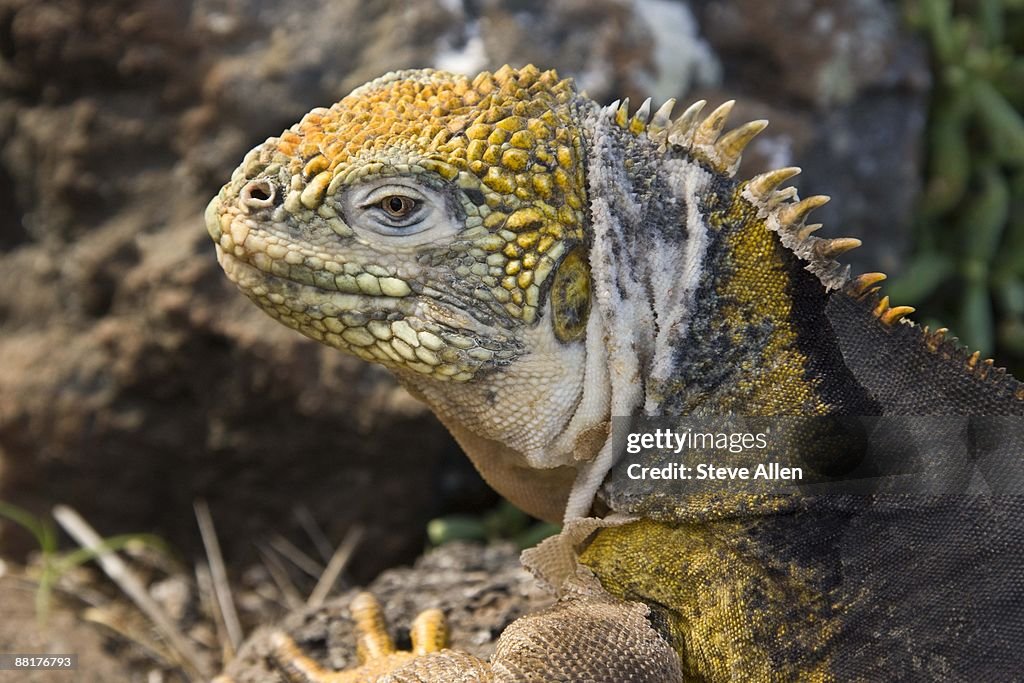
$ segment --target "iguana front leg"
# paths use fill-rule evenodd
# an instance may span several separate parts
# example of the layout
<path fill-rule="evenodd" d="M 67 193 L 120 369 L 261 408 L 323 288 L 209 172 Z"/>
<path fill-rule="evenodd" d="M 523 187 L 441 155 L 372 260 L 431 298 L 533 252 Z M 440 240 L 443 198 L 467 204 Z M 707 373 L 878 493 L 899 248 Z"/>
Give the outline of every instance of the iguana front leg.
<path fill-rule="evenodd" d="M 496 651 L 490 662 L 447 648 L 447 630 L 443 614 L 438 610 L 427 610 L 418 616 L 411 627 L 412 651 L 398 651 L 387 630 L 379 602 L 366 592 L 355 597 L 350 607 L 355 623 L 360 666 L 344 671 L 329 671 L 305 654 L 292 638 L 282 632 L 275 634 L 273 660 L 291 683 L 506 683 L 517 681 L 628 681 L 660 683 L 683 680 L 678 656 L 650 623 L 651 609 L 640 603 L 619 600 L 607 594 L 569 597 L 542 611 L 520 618 L 509 626 L 498 640 Z"/>

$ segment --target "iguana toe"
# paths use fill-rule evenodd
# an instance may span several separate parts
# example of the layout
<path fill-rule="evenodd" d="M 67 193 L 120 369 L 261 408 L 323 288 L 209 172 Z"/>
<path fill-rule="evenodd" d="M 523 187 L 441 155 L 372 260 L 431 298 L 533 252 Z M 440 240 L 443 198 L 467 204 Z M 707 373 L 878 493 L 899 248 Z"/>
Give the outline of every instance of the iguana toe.
<path fill-rule="evenodd" d="M 273 635 L 275 665 L 294 683 L 368 683 L 386 680 L 389 674 L 396 673 L 416 659 L 442 650 L 448 645 L 448 627 L 443 613 L 436 609 L 426 610 L 417 616 L 411 627 L 412 651 L 398 650 L 388 631 L 380 603 L 372 594 L 364 592 L 353 598 L 350 608 L 355 625 L 357 654 L 360 663 L 358 667 L 342 671 L 327 670 L 304 653 L 291 637 L 282 632 Z"/>

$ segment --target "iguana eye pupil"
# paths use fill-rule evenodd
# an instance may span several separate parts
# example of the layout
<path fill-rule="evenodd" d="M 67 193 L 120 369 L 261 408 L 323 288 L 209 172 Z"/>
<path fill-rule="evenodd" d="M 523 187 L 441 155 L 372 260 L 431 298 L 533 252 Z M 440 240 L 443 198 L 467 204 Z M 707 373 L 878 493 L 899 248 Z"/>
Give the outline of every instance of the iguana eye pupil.
<path fill-rule="evenodd" d="M 416 208 L 416 201 L 410 198 L 397 195 L 393 195 L 384 198 L 380 203 L 380 207 L 390 218 L 404 218 L 411 214 Z"/>

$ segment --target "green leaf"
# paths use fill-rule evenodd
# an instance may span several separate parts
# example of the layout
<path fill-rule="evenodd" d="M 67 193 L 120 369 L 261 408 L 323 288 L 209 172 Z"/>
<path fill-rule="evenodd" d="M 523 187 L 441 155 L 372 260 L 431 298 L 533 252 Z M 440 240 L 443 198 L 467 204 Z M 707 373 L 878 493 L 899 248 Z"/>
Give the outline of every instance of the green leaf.
<path fill-rule="evenodd" d="M 1011 197 L 1007 181 L 994 164 L 986 163 L 979 168 L 980 190 L 970 198 L 960 218 L 959 222 L 966 240 L 964 247 L 964 272 L 969 281 L 976 284 L 983 284 L 987 279 L 991 263 L 995 260 L 1000 243 L 1008 221 Z"/>
<path fill-rule="evenodd" d="M 1003 28 L 1004 24 L 1002 0 L 978 0 L 978 8 L 979 22 L 987 47 L 997 47 L 1003 40 Z"/>
<path fill-rule="evenodd" d="M 1010 205 L 1009 214 L 998 265 L 998 272 L 994 279 L 1003 280 L 1024 277 L 1024 172 L 1019 172 L 1010 184 Z"/>
<path fill-rule="evenodd" d="M 952 30 L 952 0 L 922 0 L 921 5 L 922 17 L 928 30 L 935 55 L 940 63 L 947 64 L 951 63 L 957 58 Z"/>
<path fill-rule="evenodd" d="M 478 541 L 487 539 L 487 531 L 481 518 L 461 515 L 452 515 L 447 517 L 431 520 L 427 526 L 428 538 L 433 545 L 441 545 L 448 542 L 458 540 L 469 540 Z"/>
<path fill-rule="evenodd" d="M 1024 283 L 1018 278 L 1012 278 L 999 283 L 996 290 L 1002 307 L 1012 315 L 1020 317 L 1024 316 Z"/>
<path fill-rule="evenodd" d="M 1024 118 L 990 82 L 983 80 L 977 80 L 972 85 L 971 92 L 976 105 L 977 115 L 984 125 L 993 152 L 1000 161 L 1020 167 L 1024 167 Z"/>
<path fill-rule="evenodd" d="M 52 525 L 46 520 L 38 518 L 20 507 L 0 501 L 0 517 L 4 517 L 20 526 L 32 534 L 44 555 L 56 552 L 56 535 Z"/>
<path fill-rule="evenodd" d="M 960 336 L 969 348 L 979 351 L 986 356 L 991 355 L 993 348 L 993 338 L 994 332 L 991 305 L 988 289 L 981 285 L 969 285 L 965 290 L 961 317 Z"/>
<path fill-rule="evenodd" d="M 902 305 L 915 305 L 924 301 L 945 281 L 955 273 L 955 264 L 952 258 L 947 255 L 936 252 L 926 252 L 914 256 L 909 265 L 899 277 L 886 284 L 885 290 L 892 300 Z"/>
<path fill-rule="evenodd" d="M 933 110 L 929 132 L 929 177 L 922 207 L 923 212 L 929 216 L 940 216 L 955 207 L 965 194 L 971 170 L 971 157 L 966 130 L 968 107 L 961 101 L 948 101 Z"/>

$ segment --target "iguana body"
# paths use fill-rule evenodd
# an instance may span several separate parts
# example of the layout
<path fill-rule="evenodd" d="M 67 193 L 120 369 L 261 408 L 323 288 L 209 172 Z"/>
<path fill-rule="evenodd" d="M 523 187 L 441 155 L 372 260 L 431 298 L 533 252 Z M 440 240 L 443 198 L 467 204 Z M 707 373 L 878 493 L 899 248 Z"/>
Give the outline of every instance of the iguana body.
<path fill-rule="evenodd" d="M 537 517 L 568 522 L 562 536 L 533 551 L 527 561 L 566 598 L 549 613 L 515 623 L 503 636 L 491 673 L 499 680 L 753 680 L 1008 677 L 1020 659 L 1024 573 L 1016 555 L 1024 538 L 1024 508 L 1016 498 L 711 494 L 674 499 L 625 484 L 609 430 L 613 416 L 1022 415 L 1024 392 L 1019 383 L 935 334 L 914 326 L 876 294 L 877 274 L 851 279 L 833 258 L 859 242 L 818 239 L 804 218 L 825 200 L 778 187 L 797 171 L 785 168 L 744 182 L 732 179 L 744 145 L 765 125 L 755 121 L 722 136 L 728 104 L 701 119 L 698 105 L 671 121 L 671 104 L 655 113 L 595 105 L 550 71 L 506 68 L 471 79 L 435 71 L 400 71 L 372 82 L 253 150 L 207 211 L 207 225 L 226 273 L 269 315 L 313 338 L 390 368 L 405 386 L 431 406 L 494 488 Z M 470 669 L 442 655 L 429 655 L 421 664 Z M 449 667 L 430 680 L 456 680 Z"/>

